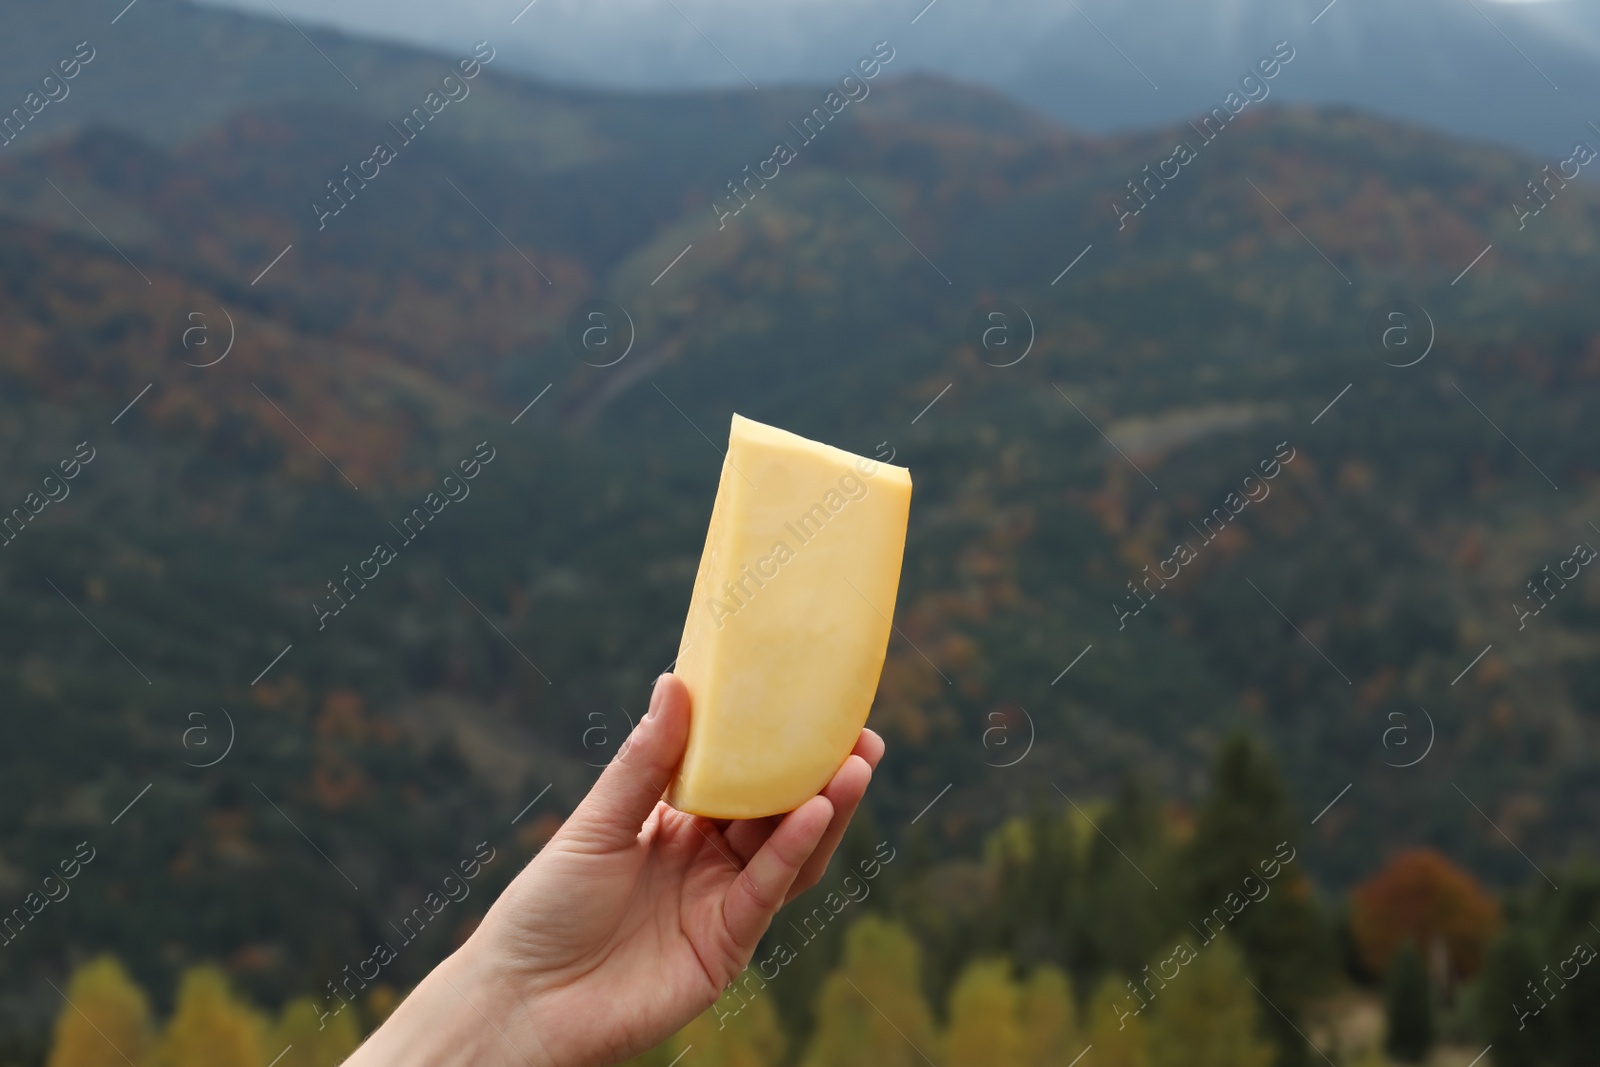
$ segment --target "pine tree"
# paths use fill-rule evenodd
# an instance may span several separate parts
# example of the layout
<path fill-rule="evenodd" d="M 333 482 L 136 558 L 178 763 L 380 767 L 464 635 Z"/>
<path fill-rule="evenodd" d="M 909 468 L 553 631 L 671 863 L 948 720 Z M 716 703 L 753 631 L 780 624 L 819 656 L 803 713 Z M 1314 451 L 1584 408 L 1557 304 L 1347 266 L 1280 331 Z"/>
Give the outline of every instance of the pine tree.
<path fill-rule="evenodd" d="M 1225 934 L 1205 946 L 1157 992 L 1149 1028 L 1151 1067 L 1269 1067 L 1275 1058 L 1275 1047 L 1262 1035 L 1256 994 L 1247 981 L 1242 957 Z M 1151 970 L 1161 976 L 1171 972 L 1170 962 L 1164 967 L 1153 964 Z"/>
<path fill-rule="evenodd" d="M 222 972 L 215 967 L 203 966 L 187 970 L 181 980 L 174 1014 L 158 1041 L 152 1058 L 155 1067 L 265 1067 L 268 1061 L 265 1045 L 266 1020 L 250 1006 L 234 997 Z"/>
<path fill-rule="evenodd" d="M 56 1021 L 47 1067 L 124 1067 L 130 1062 L 137 1064 L 146 1054 L 152 1038 L 149 1006 L 146 996 L 115 958 L 104 955 L 76 969 L 64 990 L 67 1000 Z"/>
<path fill-rule="evenodd" d="M 1327 987 L 1337 964 L 1332 935 L 1319 910 L 1296 843 L 1299 835 L 1286 792 L 1266 754 L 1242 736 L 1227 743 L 1217 757 L 1211 794 L 1202 806 L 1183 866 L 1184 891 L 1194 915 L 1226 917 L 1225 929 L 1243 955 L 1248 976 L 1277 1010 L 1263 1016 L 1284 1065 L 1305 1062 L 1310 1054 L 1297 1022 L 1310 999 Z M 1212 937 L 1218 924 L 1194 927 Z"/>
<path fill-rule="evenodd" d="M 1409 1063 L 1422 1063 L 1434 1041 L 1435 1031 L 1428 979 L 1424 961 L 1413 943 L 1407 941 L 1393 956 L 1386 981 L 1385 1000 L 1387 1027 L 1385 1047 L 1394 1058 Z"/>
<path fill-rule="evenodd" d="M 1054 967 L 1042 966 L 1035 969 L 1022 988 L 1021 1021 L 1023 1036 L 1023 1062 L 1031 1067 L 1068 1067 L 1078 1056 L 1086 1042 L 1079 1034 L 1076 1005 L 1070 981 L 1064 972 Z"/>
<path fill-rule="evenodd" d="M 984 940 L 986 949 L 1005 952 L 1023 968 L 1047 962 L 1066 967 L 1083 954 L 1079 913 L 1083 910 L 1085 841 L 1078 825 L 1055 810 L 1042 809 L 1028 818 L 1013 818 L 996 830 L 985 842 L 985 863 L 998 889 L 994 907 L 984 910 L 990 929 Z"/>
<path fill-rule="evenodd" d="M 1092 1046 L 1093 1067 L 1150 1067 L 1148 1040 L 1141 1002 L 1121 979 L 1113 975 L 1105 978 L 1097 989 L 1087 1010 L 1088 1044 Z"/>
<path fill-rule="evenodd" d="M 278 1067 L 336 1067 L 359 1046 L 362 1036 L 353 1011 L 344 1011 L 323 1019 L 315 1002 L 309 998 L 301 998 L 286 1004 L 277 1024 L 273 1029 L 264 1049 L 270 1057 L 282 1057 L 275 1060 Z"/>
<path fill-rule="evenodd" d="M 932 1014 L 920 986 L 920 949 L 907 930 L 870 914 L 857 921 L 847 930 L 843 965 L 827 977 L 817 998 L 815 1030 L 802 1062 L 803 1067 L 920 1067 L 939 1056 Z"/>
<path fill-rule="evenodd" d="M 1174 858 L 1152 793 L 1132 774 L 1124 780 L 1114 804 L 1096 819 L 1098 829 L 1089 841 L 1086 938 L 1095 948 L 1095 968 L 1125 973 L 1135 972 L 1182 922 L 1173 909 L 1176 899 L 1170 891 L 1164 896 L 1158 891 Z"/>
<path fill-rule="evenodd" d="M 950 1067 L 1024 1067 L 1024 1035 L 1021 1020 L 1021 992 L 1011 974 L 1011 963 L 1004 958 L 972 962 L 962 973 L 951 994 L 949 1031 L 946 1038 L 947 1058 Z"/>
<path fill-rule="evenodd" d="M 667 1043 L 673 1057 L 692 1049 L 692 1063 L 697 1067 L 776 1067 L 785 1061 L 787 1042 L 779 1024 L 773 999 L 763 993 L 751 998 L 735 1013 L 710 1009 L 693 1020 Z"/>

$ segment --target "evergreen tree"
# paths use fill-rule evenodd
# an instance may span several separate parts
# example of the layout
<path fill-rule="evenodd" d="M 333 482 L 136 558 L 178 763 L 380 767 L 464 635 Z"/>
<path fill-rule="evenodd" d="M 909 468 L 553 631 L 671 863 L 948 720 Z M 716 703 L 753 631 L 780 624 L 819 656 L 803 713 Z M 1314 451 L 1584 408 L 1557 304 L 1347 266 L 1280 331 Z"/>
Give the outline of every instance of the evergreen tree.
<path fill-rule="evenodd" d="M 1140 1000 L 1131 992 L 1123 980 L 1116 976 L 1107 976 L 1096 990 L 1087 1010 L 1087 1043 L 1093 1046 L 1093 1067 L 1150 1067 L 1147 1033 Z"/>
<path fill-rule="evenodd" d="M 68 1001 L 57 1016 L 47 1067 L 125 1067 L 129 1061 L 137 1065 L 146 1054 L 152 1037 L 149 1006 L 146 996 L 116 959 L 105 955 L 76 969 L 64 990 Z"/>
<path fill-rule="evenodd" d="M 1247 981 L 1243 959 L 1226 934 L 1200 949 L 1197 956 L 1178 970 L 1178 974 L 1157 991 L 1149 1029 L 1151 1067 L 1269 1067 L 1276 1055 L 1274 1046 L 1262 1035 L 1256 994 Z"/>
<path fill-rule="evenodd" d="M 666 1044 L 674 1057 L 692 1048 L 692 1061 L 695 1067 L 776 1067 L 785 1061 L 787 1042 L 781 1029 L 772 997 L 763 991 L 747 1001 L 736 1013 L 727 1011 L 726 1005 L 721 1015 L 714 1007 L 697 1017 Z"/>
<path fill-rule="evenodd" d="M 1409 1063 L 1423 1063 L 1434 1041 L 1434 1021 L 1427 972 L 1422 956 L 1413 943 L 1407 941 L 1393 956 L 1386 981 L 1385 1000 L 1387 1027 L 1385 1045 L 1388 1052 L 1397 1059 Z"/>
<path fill-rule="evenodd" d="M 920 950 L 905 928 L 870 915 L 856 921 L 846 932 L 844 963 L 825 980 L 818 996 L 815 1030 L 802 1062 L 803 1067 L 921 1067 L 939 1056 L 932 1014 L 920 986 Z"/>
<path fill-rule="evenodd" d="M 1211 937 L 1221 924 L 1242 953 L 1248 976 L 1275 1009 L 1262 1015 L 1280 1051 L 1279 1064 L 1305 1063 L 1311 1054 L 1298 1023 L 1309 1000 L 1328 986 L 1338 961 L 1332 935 L 1319 910 L 1297 846 L 1298 832 L 1285 789 L 1265 753 L 1242 736 L 1225 744 L 1214 768 L 1212 791 L 1201 810 L 1182 870 L 1193 929 Z M 1205 927 L 1206 915 L 1227 920 Z"/>
<path fill-rule="evenodd" d="M 1176 909 L 1179 897 L 1170 887 L 1164 895 L 1157 887 L 1168 881 L 1174 857 L 1158 805 L 1150 791 L 1132 774 L 1123 781 L 1115 803 L 1095 820 L 1098 827 L 1089 840 L 1085 934 L 1094 951 L 1090 962 L 1096 971 L 1107 970 L 1126 974 L 1137 973 L 1145 961 L 1183 924 Z"/>
<path fill-rule="evenodd" d="M 1076 1005 L 1070 981 L 1064 972 L 1054 967 L 1042 966 L 1035 969 L 1022 988 L 1021 1021 L 1023 1037 L 1023 1062 L 1031 1067 L 1066 1067 L 1074 1061 L 1086 1043 L 1079 1033 Z"/>
<path fill-rule="evenodd" d="M 152 1058 L 154 1067 L 266 1067 L 270 1055 L 265 1050 L 266 1020 L 247 1004 L 233 997 L 222 971 L 210 965 L 188 969 L 181 980 L 174 1014 L 158 1041 Z"/>
<path fill-rule="evenodd" d="M 1011 963 L 1004 958 L 971 962 L 958 980 L 951 994 L 949 1030 L 946 1039 L 949 1067 L 1024 1067 L 1024 1034 L 1021 1019 L 1021 992 L 1011 974 Z"/>
<path fill-rule="evenodd" d="M 1507 928 L 1491 949 L 1485 969 L 1478 983 L 1475 1015 L 1482 1022 L 1481 1039 L 1494 1045 L 1497 1062 L 1538 1067 L 1586 1067 L 1594 1062 L 1600 1041 L 1600 961 L 1593 956 L 1600 943 L 1600 870 L 1590 861 L 1550 874 L 1560 885 L 1559 891 L 1542 881 L 1506 900 Z"/>
<path fill-rule="evenodd" d="M 1087 844 L 1075 822 L 1050 809 L 1039 809 L 1031 817 L 1010 819 L 985 842 L 985 864 L 998 888 L 995 905 L 984 912 L 993 929 L 984 940 L 986 949 L 1005 953 L 1025 969 L 1043 963 L 1074 967 L 1086 962 L 1080 915 L 1083 910 L 1083 870 Z"/>
<path fill-rule="evenodd" d="M 287 1004 L 264 1046 L 269 1058 L 282 1056 L 276 1060 L 277 1067 L 336 1067 L 359 1046 L 362 1036 L 353 1011 L 345 1011 L 322 1020 L 315 1002 L 309 998 L 301 998 Z"/>

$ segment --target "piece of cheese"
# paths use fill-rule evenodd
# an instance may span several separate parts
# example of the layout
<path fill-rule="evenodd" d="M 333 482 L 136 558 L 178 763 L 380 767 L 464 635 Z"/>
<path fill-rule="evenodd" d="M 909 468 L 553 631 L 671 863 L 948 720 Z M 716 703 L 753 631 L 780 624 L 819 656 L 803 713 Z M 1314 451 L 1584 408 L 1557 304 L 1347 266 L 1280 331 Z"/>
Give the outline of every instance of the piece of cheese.
<path fill-rule="evenodd" d="M 679 810 L 714 818 L 756 818 L 790 811 L 821 791 L 850 753 L 870 711 L 884 662 L 900 577 L 911 492 L 910 471 L 864 458 L 734 414 L 729 443 L 675 669 L 692 697 L 692 715 L 686 753 L 666 797 Z"/>

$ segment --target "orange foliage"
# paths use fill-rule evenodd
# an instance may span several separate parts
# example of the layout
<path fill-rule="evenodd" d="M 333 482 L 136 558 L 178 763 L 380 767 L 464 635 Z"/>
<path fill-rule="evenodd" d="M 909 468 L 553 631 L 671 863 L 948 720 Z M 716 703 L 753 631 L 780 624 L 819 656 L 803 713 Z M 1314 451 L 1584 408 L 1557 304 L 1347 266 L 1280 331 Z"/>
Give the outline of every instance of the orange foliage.
<path fill-rule="evenodd" d="M 368 791 L 367 777 L 358 765 L 338 756 L 319 760 L 319 765 L 313 769 L 311 782 L 313 794 L 317 803 L 326 810 L 338 811 L 360 798 Z"/>
<path fill-rule="evenodd" d="M 1352 892 L 1351 929 L 1364 963 L 1375 973 L 1384 973 L 1394 953 L 1407 941 L 1413 942 L 1426 958 L 1443 946 L 1449 973 L 1453 978 L 1470 978 L 1482 965 L 1486 945 L 1500 924 L 1498 903 L 1467 873 L 1434 849 L 1415 849 L 1399 853 L 1381 870 Z"/>
<path fill-rule="evenodd" d="M 363 711 L 363 702 L 359 693 L 349 689 L 336 689 L 325 695 L 322 711 L 316 723 L 316 733 L 322 737 L 342 737 L 356 741 L 364 740 L 367 732 L 367 725 Z"/>

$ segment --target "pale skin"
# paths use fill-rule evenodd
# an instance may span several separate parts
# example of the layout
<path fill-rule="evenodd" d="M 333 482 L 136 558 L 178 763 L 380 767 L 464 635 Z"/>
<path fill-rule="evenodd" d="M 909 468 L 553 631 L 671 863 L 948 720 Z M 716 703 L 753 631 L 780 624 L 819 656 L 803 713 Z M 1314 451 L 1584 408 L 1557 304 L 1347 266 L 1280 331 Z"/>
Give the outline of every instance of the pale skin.
<path fill-rule="evenodd" d="M 439 1067 L 522 1064 L 526 1067 L 596 1067 L 613 1064 L 653 1047 L 709 1007 L 748 963 L 779 906 L 819 882 L 885 749 L 882 739 L 867 729 L 823 791 L 786 815 L 727 823 L 679 812 L 660 800 L 687 743 L 690 697 L 682 682 L 668 673 L 657 680 L 648 714 L 572 815 L 497 900 L 468 941 L 430 973 L 349 1060 L 345 1067 Z"/>

